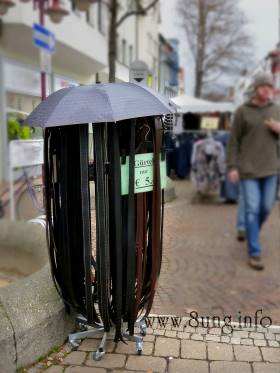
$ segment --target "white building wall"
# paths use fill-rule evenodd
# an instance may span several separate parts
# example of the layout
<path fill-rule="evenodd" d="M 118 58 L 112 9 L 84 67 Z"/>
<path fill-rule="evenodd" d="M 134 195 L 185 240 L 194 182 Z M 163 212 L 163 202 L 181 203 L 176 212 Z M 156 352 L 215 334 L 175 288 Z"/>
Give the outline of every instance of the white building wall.
<path fill-rule="evenodd" d="M 160 13 L 159 2 L 156 7 L 149 10 L 148 14 L 144 17 L 138 16 L 138 58 L 146 62 L 153 75 L 154 80 L 153 85 L 155 89 L 157 86 L 158 73 L 159 45 L 158 41 L 159 33 L 159 21 Z"/>

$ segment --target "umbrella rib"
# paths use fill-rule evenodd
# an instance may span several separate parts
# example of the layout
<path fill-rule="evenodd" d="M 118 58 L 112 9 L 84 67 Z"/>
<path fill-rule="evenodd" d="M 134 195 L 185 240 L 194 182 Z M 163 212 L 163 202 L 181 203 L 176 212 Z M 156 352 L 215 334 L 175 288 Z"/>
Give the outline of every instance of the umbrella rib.
<path fill-rule="evenodd" d="M 106 90 L 102 87 L 102 90 L 108 102 L 111 109 L 113 120 L 114 118 L 114 122 L 118 122 L 117 121 L 115 117 L 112 104 L 110 99 L 107 93 L 106 94 Z M 106 122 L 108 122 L 107 120 Z"/>

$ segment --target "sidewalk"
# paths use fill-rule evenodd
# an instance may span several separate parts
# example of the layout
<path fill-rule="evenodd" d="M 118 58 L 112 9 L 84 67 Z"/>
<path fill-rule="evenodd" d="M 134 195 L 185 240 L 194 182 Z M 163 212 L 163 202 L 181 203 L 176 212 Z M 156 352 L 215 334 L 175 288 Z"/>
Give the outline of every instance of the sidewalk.
<path fill-rule="evenodd" d="M 82 373 L 139 372 L 154 373 L 158 372 L 169 373 L 273 373 L 280 373 L 280 351 L 279 347 L 280 337 L 280 327 L 268 328 L 238 328 L 236 324 L 232 334 L 223 334 L 221 328 L 213 327 L 205 328 L 200 326 L 196 328 L 189 326 L 189 320 L 184 318 L 179 327 L 174 327 L 170 321 L 162 328 L 156 320 L 152 328 L 148 328 L 148 333 L 144 340 L 144 347 L 142 356 L 137 356 L 134 341 L 127 344 L 120 342 L 116 345 L 111 339 L 107 344 L 107 352 L 101 361 L 94 361 L 90 355 L 98 346 L 101 339 L 87 339 L 82 342 L 77 351 L 70 352 L 69 348 L 66 344 L 59 352 L 52 354 L 46 359 L 24 372 L 33 373 L 43 372 L 48 373 Z"/>
<path fill-rule="evenodd" d="M 77 351 L 71 352 L 67 344 L 43 361 L 31 368 L 21 372 L 36 373 L 80 373 L 139 372 L 154 373 L 158 372 L 173 373 L 280 373 L 280 327 L 260 328 L 242 328 L 235 324 L 232 334 L 223 334 L 220 327 L 192 327 L 185 322 L 191 311 L 196 310 L 199 316 L 208 315 L 212 318 L 219 315 L 222 321 L 226 315 L 232 316 L 232 321 L 249 316 L 253 319 L 256 311 L 262 308 L 262 314 L 258 317 L 270 317 L 273 324 L 280 325 L 280 295 L 279 291 L 280 273 L 280 256 L 279 207 L 276 206 L 262 233 L 262 241 L 264 245 L 264 259 L 266 267 L 262 272 L 253 271 L 247 264 L 246 244 L 237 242 L 235 238 L 235 223 L 236 205 L 214 204 L 198 204 L 192 202 L 193 191 L 190 182 L 178 180 L 175 183 L 177 198 L 166 206 L 165 214 L 163 260 L 159 284 L 152 311 L 154 315 L 176 315 L 185 317 L 179 327 L 174 327 L 171 322 L 164 327 L 160 326 L 155 316 L 152 328 L 148 328 L 148 334 L 144 339 L 144 348 L 142 356 L 137 356 L 134 342 L 129 342 L 127 346 L 120 341 L 117 346 L 113 341 L 109 341 L 105 357 L 99 362 L 92 360 L 91 353 L 97 349 L 101 339 L 84 339 Z"/>

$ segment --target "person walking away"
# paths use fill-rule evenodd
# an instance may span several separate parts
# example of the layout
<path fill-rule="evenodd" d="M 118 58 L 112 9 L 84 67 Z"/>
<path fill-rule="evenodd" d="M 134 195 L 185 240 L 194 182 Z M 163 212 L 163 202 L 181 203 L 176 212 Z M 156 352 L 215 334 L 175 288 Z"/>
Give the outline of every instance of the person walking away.
<path fill-rule="evenodd" d="M 227 164 L 229 180 L 234 183 L 240 182 L 244 199 L 245 209 L 245 217 L 246 233 L 248 249 L 248 264 L 253 268 L 261 271 L 264 267 L 261 257 L 262 250 L 260 242 L 260 229 L 268 217 L 276 198 L 278 166 L 278 155 L 277 148 L 280 130 L 280 107 L 273 102 L 274 88 L 272 75 L 263 72 L 256 75 L 254 81 L 254 95 L 249 101 L 239 107 L 235 114 L 227 150 Z"/>

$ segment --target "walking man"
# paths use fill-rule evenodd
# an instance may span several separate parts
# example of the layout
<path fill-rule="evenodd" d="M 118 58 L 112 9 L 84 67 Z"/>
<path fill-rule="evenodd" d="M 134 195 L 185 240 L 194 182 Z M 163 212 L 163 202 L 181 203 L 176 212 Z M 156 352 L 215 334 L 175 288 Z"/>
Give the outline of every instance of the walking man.
<path fill-rule="evenodd" d="M 250 101 L 244 104 L 238 108 L 235 114 L 227 150 L 227 165 L 229 172 L 229 180 L 234 183 L 240 182 L 245 204 L 245 221 L 249 260 L 248 262 L 251 267 L 258 270 L 262 270 L 264 266 L 261 258 L 260 229 L 267 218 L 272 208 L 276 198 L 278 167 L 278 139 L 280 131 L 280 107 L 272 102 L 274 91 L 273 80 L 271 75 L 266 73 L 259 73 L 254 80 L 254 94 Z"/>

